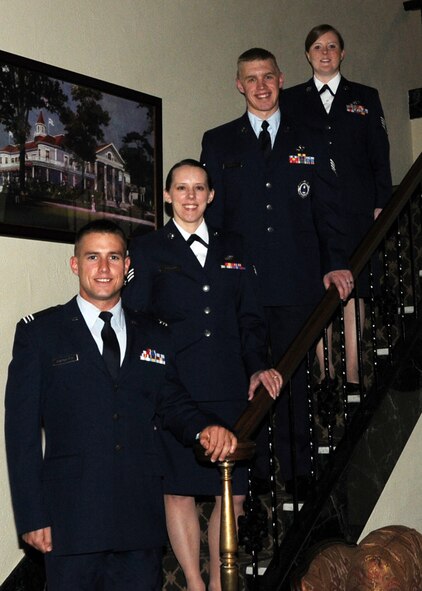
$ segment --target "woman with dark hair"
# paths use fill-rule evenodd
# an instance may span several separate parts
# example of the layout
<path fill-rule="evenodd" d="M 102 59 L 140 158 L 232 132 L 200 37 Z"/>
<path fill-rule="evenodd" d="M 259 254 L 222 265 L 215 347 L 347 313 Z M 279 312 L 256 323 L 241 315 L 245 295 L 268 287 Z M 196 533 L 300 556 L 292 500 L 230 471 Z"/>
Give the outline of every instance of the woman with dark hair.
<path fill-rule="evenodd" d="M 335 28 L 327 24 L 315 26 L 308 34 L 305 41 L 305 55 L 313 71 L 313 77 L 307 82 L 283 91 L 281 101 L 283 110 L 307 125 L 318 130 L 325 138 L 331 161 L 339 179 L 340 197 L 346 221 L 345 246 L 349 255 L 351 255 L 391 197 L 392 187 L 389 157 L 389 144 L 384 116 L 377 89 L 345 79 L 339 69 L 345 56 L 343 37 Z M 357 346 L 355 300 L 353 292 L 344 309 L 345 329 L 347 390 L 349 394 L 360 392 Z M 336 385 L 331 354 L 331 330 L 329 336 L 329 376 L 325 375 L 323 348 L 321 342 L 316 350 L 324 389 L 334 389 Z M 367 270 L 359 277 L 358 287 L 360 318 L 362 327 L 364 320 L 364 298 L 369 295 L 368 275 Z"/>
<path fill-rule="evenodd" d="M 164 194 L 165 201 L 172 206 L 173 218 L 158 231 L 133 240 L 130 249 L 132 266 L 123 296 L 124 303 L 136 310 L 147 311 L 169 325 L 176 346 L 176 362 L 180 378 L 186 389 L 199 406 L 214 414 L 228 425 L 233 425 L 259 385 L 263 384 L 273 398 L 278 395 L 282 382 L 280 374 L 273 369 L 267 369 L 265 321 L 255 293 L 255 276 L 245 257 L 241 237 L 232 233 L 225 233 L 210 227 L 204 222 L 204 211 L 215 195 L 208 172 L 197 160 L 186 159 L 174 165 L 167 176 Z M 166 516 L 170 542 L 186 577 L 188 591 L 202 591 L 206 588 L 200 572 L 200 529 L 194 496 L 215 495 L 215 506 L 209 522 L 208 535 L 210 558 L 209 591 L 220 591 L 219 531 L 220 527 L 221 487 L 219 473 L 215 466 L 199 464 L 195 458 L 192 449 L 183 447 L 168 431 L 159 431 L 164 452 L 163 463 Z M 246 489 L 246 468 L 237 466 L 233 474 L 234 509 L 236 519 L 242 513 Z"/>

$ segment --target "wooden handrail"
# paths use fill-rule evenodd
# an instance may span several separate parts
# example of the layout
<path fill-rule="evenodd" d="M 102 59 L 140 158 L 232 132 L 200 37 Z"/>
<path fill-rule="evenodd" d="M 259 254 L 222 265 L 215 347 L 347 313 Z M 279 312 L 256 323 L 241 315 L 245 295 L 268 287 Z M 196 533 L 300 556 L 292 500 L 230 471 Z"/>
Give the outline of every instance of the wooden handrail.
<path fill-rule="evenodd" d="M 350 266 L 352 273 L 356 279 L 374 253 L 418 186 L 422 181 L 422 152 L 410 169 L 386 206 L 350 259 Z M 340 302 L 337 290 L 332 284 L 301 330 L 279 362 L 276 367 L 283 377 L 283 389 L 317 339 L 324 327 L 328 324 Z M 262 385 L 236 423 L 234 429 L 240 441 L 248 440 L 254 433 L 274 402 Z"/>

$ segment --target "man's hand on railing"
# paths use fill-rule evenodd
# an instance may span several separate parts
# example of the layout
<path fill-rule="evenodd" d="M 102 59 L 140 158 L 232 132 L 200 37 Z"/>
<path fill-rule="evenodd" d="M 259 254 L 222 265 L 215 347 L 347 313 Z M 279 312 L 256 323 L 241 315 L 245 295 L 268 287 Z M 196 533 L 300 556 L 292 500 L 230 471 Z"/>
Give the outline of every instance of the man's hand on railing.
<path fill-rule="evenodd" d="M 233 433 L 223 427 L 216 425 L 211 425 L 202 430 L 199 435 L 199 442 L 205 450 L 205 455 L 210 456 L 211 462 L 224 461 L 228 454 L 234 453 L 237 447 L 237 438 Z"/>
<path fill-rule="evenodd" d="M 378 217 L 382 211 L 382 208 L 375 208 L 374 211 L 374 220 L 377 220 Z"/>
<path fill-rule="evenodd" d="M 280 392 L 283 382 L 282 376 L 277 370 L 273 369 L 265 370 L 258 371 L 253 374 L 250 379 L 250 383 L 248 393 L 248 400 L 252 400 L 254 396 L 256 390 L 261 384 L 265 387 L 269 394 L 273 399 L 277 398 Z"/>
<path fill-rule="evenodd" d="M 326 289 L 328 289 L 333 283 L 338 290 L 341 300 L 346 301 L 352 291 L 354 286 L 353 277 L 349 270 L 336 270 L 328 273 L 323 277 L 323 282 Z"/>

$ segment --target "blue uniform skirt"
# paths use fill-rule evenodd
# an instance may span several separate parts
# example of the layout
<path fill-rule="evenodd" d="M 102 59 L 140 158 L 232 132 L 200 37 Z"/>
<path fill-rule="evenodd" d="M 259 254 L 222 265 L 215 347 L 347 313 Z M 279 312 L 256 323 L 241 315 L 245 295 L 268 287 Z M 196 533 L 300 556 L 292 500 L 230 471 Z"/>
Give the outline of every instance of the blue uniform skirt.
<path fill-rule="evenodd" d="M 167 430 L 159 430 L 158 434 L 160 439 L 164 480 L 164 493 L 169 494 L 176 494 L 188 496 L 210 496 L 221 495 L 222 490 L 219 470 L 217 464 L 209 462 L 205 463 L 200 462 L 196 459 L 193 448 L 184 446 Z M 246 407 L 247 402 L 241 400 L 227 401 L 197 402 L 200 410 L 207 414 L 210 413 L 221 418 L 221 424 L 231 428 Z M 247 493 L 247 463 L 238 461 L 232 473 L 232 486 L 233 494 L 239 495 Z"/>

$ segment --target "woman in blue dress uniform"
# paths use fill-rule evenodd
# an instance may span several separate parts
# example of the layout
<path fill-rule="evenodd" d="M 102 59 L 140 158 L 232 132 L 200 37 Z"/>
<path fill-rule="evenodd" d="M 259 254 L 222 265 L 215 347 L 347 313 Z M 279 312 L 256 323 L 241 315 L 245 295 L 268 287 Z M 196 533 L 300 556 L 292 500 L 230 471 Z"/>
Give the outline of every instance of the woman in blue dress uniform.
<path fill-rule="evenodd" d="M 198 161 L 188 159 L 174 165 L 168 174 L 164 193 L 165 201 L 172 205 L 173 218 L 158 231 L 133 239 L 130 250 L 132 265 L 123 297 L 124 302 L 133 309 L 148 311 L 170 326 L 175 343 L 177 366 L 181 381 L 199 406 L 218 416 L 228 425 L 233 425 L 261 382 L 275 399 L 281 387 L 281 375 L 273 369 L 267 369 L 265 321 L 255 293 L 255 275 L 245 258 L 242 240 L 237 234 L 222 232 L 206 225 L 203 214 L 214 195 L 208 174 Z M 215 466 L 197 463 L 191 448 L 182 447 L 168 431 L 161 431 L 165 471 L 164 487 L 167 525 L 171 545 L 186 577 L 188 591 L 204 591 L 205 585 L 200 573 L 199 555 L 200 547 L 200 530 L 194 496 L 213 495 L 216 501 L 208 529 L 210 560 L 209 591 L 220 591 L 219 528 L 220 524 L 221 488 L 219 473 Z M 246 468 L 237 466 L 233 474 L 234 507 L 236 519 L 243 511 L 243 503 L 246 490 Z"/>
<path fill-rule="evenodd" d="M 345 55 L 343 38 L 335 28 L 327 24 L 314 27 L 305 39 L 305 53 L 313 71 L 313 77 L 307 82 L 283 91 L 281 101 L 284 109 L 309 126 L 320 130 L 324 134 L 330 157 L 339 179 L 343 209 L 345 213 L 347 234 L 345 247 L 350 256 L 354 251 L 392 195 L 392 185 L 389 158 L 389 144 L 383 112 L 377 89 L 347 80 L 340 74 L 340 67 Z M 357 391 L 359 378 L 356 338 L 355 302 L 353 296 L 345 307 L 345 325 L 347 380 L 349 392 Z M 369 296 L 367 272 L 361 274 L 358 285 L 360 297 Z M 321 345 L 318 354 L 322 379 L 325 374 Z M 364 315 L 363 299 L 359 299 L 362 326 Z M 330 358 L 330 378 L 335 374 Z"/>

